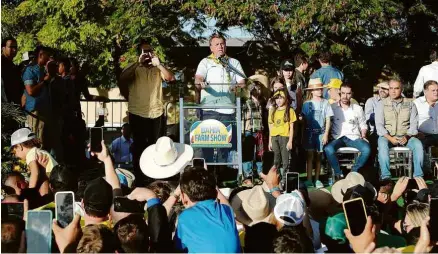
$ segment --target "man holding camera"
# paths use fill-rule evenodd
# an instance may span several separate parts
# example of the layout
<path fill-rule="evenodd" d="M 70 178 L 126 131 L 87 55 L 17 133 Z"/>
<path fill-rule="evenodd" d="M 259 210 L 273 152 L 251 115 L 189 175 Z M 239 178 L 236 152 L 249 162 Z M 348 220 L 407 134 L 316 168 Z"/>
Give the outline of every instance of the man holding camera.
<path fill-rule="evenodd" d="M 162 80 L 169 81 L 175 80 L 174 74 L 161 64 L 159 58 L 155 55 L 151 46 L 147 41 L 142 40 L 137 47 L 139 57 L 138 62 L 128 65 L 121 74 L 119 84 L 121 94 L 128 100 L 129 122 L 131 126 L 133 141 L 133 161 L 134 173 L 138 184 L 143 184 L 145 179 L 139 166 L 139 162 L 141 154 L 146 147 L 156 143 L 157 139 L 165 134 L 165 125 L 164 108 L 162 86 Z"/>

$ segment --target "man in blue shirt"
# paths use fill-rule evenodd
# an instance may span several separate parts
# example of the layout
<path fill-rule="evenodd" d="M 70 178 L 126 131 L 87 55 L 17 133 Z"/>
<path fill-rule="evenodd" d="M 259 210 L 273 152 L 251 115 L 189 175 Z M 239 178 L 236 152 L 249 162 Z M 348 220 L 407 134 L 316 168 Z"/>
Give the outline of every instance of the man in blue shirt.
<path fill-rule="evenodd" d="M 112 152 L 115 159 L 115 163 L 131 163 L 132 161 L 132 155 L 130 150 L 132 145 L 133 141 L 131 138 L 131 134 L 130 125 L 126 122 L 122 127 L 122 136 L 114 140 L 111 145 L 111 152 Z"/>
<path fill-rule="evenodd" d="M 35 49 L 35 55 L 36 57 L 35 62 L 26 67 L 23 73 L 22 77 L 25 87 L 24 93 L 26 98 L 24 110 L 33 114 L 27 116 L 27 123 L 31 129 L 43 143 L 43 147 L 45 142 L 44 135 L 44 123 L 47 119 L 49 106 L 49 97 L 48 84 L 52 78 L 49 73 L 45 73 L 45 67 L 49 59 L 49 52 L 47 48 L 39 46 Z"/>
<path fill-rule="evenodd" d="M 327 85 L 330 81 L 331 79 L 335 78 L 339 79 L 343 81 L 344 77 L 344 74 L 338 69 L 332 66 L 331 65 L 331 54 L 328 52 L 323 52 L 319 54 L 318 59 L 319 63 L 321 64 L 321 68 L 315 71 L 310 77 L 312 79 L 317 78 L 321 78 L 322 81 L 324 85 Z M 329 99 L 328 90 L 329 89 L 324 88 L 323 96 L 325 99 Z"/>
<path fill-rule="evenodd" d="M 180 178 L 181 199 L 186 209 L 180 214 L 174 239 L 178 250 L 187 251 L 191 253 L 195 252 L 212 253 L 235 253 L 241 251 L 234 215 L 232 208 L 227 204 L 226 200 L 217 189 L 215 177 L 203 168 L 195 167 L 190 167 L 185 169 Z"/>

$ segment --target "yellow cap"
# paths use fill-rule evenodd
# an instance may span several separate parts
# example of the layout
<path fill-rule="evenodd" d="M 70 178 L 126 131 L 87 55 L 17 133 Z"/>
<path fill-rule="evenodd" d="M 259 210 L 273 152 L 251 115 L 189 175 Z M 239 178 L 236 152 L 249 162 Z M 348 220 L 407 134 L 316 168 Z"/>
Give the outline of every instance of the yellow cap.
<path fill-rule="evenodd" d="M 276 91 L 273 96 L 274 97 L 279 96 L 286 97 L 284 92 L 280 90 L 278 91 Z"/>
<path fill-rule="evenodd" d="M 340 89 L 338 88 L 340 88 L 342 84 L 342 80 L 335 78 L 331 79 L 330 80 L 330 81 L 325 87 L 329 89 L 334 88 Z"/>

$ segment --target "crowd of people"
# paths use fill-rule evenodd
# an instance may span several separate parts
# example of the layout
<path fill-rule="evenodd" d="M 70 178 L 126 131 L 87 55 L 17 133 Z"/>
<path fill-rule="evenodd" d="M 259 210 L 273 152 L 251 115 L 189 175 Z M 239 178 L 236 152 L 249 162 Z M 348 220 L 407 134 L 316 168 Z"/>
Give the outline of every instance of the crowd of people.
<path fill-rule="evenodd" d="M 427 181 L 433 174 L 433 168 L 425 167 L 425 158 L 431 147 L 438 147 L 438 71 L 434 71 L 438 63 L 437 50 L 431 53 L 432 64 L 421 68 L 413 92 L 418 98 L 406 98 L 403 92 L 404 82 L 395 76 L 388 76 L 378 82 L 374 96 L 367 100 L 364 108 L 353 98 L 355 86 L 347 81 L 340 70 L 331 65 L 330 53 L 323 52 L 317 56 L 318 68 L 302 53 L 282 62 L 278 74 L 269 82 L 267 76 L 258 74 L 246 79 L 240 62 L 226 54 L 226 38 L 214 33 L 209 40 L 211 54 L 199 62 L 194 79 L 200 103 L 204 105 L 231 105 L 240 87 L 248 94 L 243 107 L 244 150 L 243 165 L 244 184 L 233 189 L 221 188 L 216 172 L 210 165 L 192 166 L 192 158 L 204 158 L 206 162 L 226 162 L 230 149 L 193 149 L 190 145 L 177 143 L 165 135 L 166 118 L 163 99 L 162 80 L 172 82 L 176 76 L 157 58 L 149 41 L 141 41 L 137 46 L 138 61 L 127 66 L 117 82 L 121 93 L 128 101 L 129 123 L 123 126 L 121 137 L 113 141 L 109 149 L 102 140 L 102 151 L 89 151 L 89 159 L 85 154 L 85 127 L 80 106 L 81 93 L 86 99 L 103 101 L 107 98 L 89 95 L 85 76 L 74 58 L 55 57 L 50 48 L 38 47 L 27 63 L 19 67 L 12 63 L 17 51 L 17 41 L 13 38 L 2 39 L 2 101 L 13 102 L 26 111 L 28 128 L 17 127 L 9 140 L 14 156 L 26 163 L 27 174 L 13 171 L 2 176 L 2 203 L 24 202 L 24 216 L 2 216 L 2 250 L 7 253 L 32 251 L 32 246 L 26 245 L 26 229 L 27 211 L 55 210 L 55 193 L 72 191 L 75 198 L 74 220 L 64 228 L 55 219 L 52 226 L 53 236 L 52 252 L 130 252 L 200 252 L 351 253 L 438 252 L 437 244 L 431 236 L 428 224 L 431 216 L 430 200 L 438 197 L 438 182 Z M 394 180 L 391 173 L 390 148 L 399 146 L 409 148 L 413 155 L 413 174 Z M 362 198 L 367 217 L 363 233 L 353 233 L 342 203 Z M 197 112 L 201 120 L 214 119 L 224 122 L 235 121 L 235 109 L 229 107 L 208 109 L 204 107 Z M 336 152 L 343 147 L 355 148 L 360 153 L 349 173 L 342 169 Z M 138 202 L 146 202 L 144 212 L 117 211 L 113 200 L 121 197 Z M 286 172 L 296 172 L 305 167 L 308 179 L 289 192 L 285 188 Z M 328 162 L 332 182 L 324 184 L 320 178 L 324 160 Z M 132 169 L 115 168 L 115 162 L 133 162 Z M 363 173 L 378 164 L 378 176 Z M 255 174 L 260 181 L 253 181 Z"/>

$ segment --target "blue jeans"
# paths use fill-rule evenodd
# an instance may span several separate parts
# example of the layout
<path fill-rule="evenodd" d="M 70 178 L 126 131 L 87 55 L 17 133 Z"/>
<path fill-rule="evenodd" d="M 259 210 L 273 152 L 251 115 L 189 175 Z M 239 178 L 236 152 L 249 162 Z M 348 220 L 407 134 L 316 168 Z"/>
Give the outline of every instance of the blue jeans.
<path fill-rule="evenodd" d="M 389 140 L 382 136 L 380 136 L 378 140 L 378 159 L 379 161 L 381 174 L 380 179 L 386 179 L 391 178 L 389 149 L 395 146 L 389 141 Z M 413 177 L 423 177 L 423 167 L 424 153 L 422 144 L 420 140 L 412 136 L 409 140 L 406 146 L 412 151 L 413 155 L 414 173 Z"/>
<path fill-rule="evenodd" d="M 352 171 L 356 172 L 365 165 L 370 155 L 371 151 L 369 143 L 362 139 L 352 140 L 344 136 L 331 142 L 327 145 L 324 148 L 325 153 L 330 166 L 334 169 L 335 175 L 341 175 L 342 173 L 337 156 L 336 157 L 336 152 L 339 148 L 346 147 L 352 147 L 358 149 L 360 153 L 353 167 L 352 166 Z"/>

